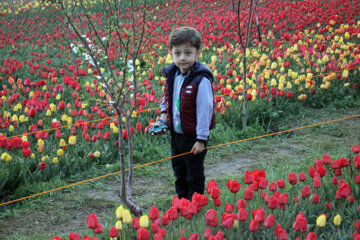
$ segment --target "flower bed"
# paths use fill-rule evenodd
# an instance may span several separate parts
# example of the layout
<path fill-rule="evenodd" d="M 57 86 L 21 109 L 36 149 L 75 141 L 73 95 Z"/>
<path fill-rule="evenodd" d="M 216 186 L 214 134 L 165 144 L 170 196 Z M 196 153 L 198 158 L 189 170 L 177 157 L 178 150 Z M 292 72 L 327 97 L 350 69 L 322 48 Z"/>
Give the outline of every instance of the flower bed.
<path fill-rule="evenodd" d="M 156 206 L 152 206 L 148 214 L 139 218 L 131 216 L 130 212 L 121 205 L 117 208 L 116 213 L 117 220 L 114 226 L 102 226 L 94 213 L 88 216 L 87 221 L 90 236 L 81 237 L 76 233 L 70 233 L 68 238 L 56 236 L 52 240 L 68 239 L 73 240 L 85 239 L 89 240 L 102 239 L 109 236 L 113 239 L 130 239 L 135 238 L 139 240 L 156 239 L 174 239 L 185 240 L 206 239 L 210 240 L 233 239 L 341 239 L 360 239 L 360 222 L 359 218 L 360 206 L 359 190 L 360 178 L 360 149 L 358 145 L 353 145 L 351 154 L 347 157 L 341 157 L 336 160 L 325 154 L 310 166 L 307 173 L 298 173 L 290 172 L 287 179 L 267 179 L 265 170 L 260 169 L 246 172 L 242 178 L 242 187 L 239 179 L 231 179 L 227 181 L 227 189 L 220 189 L 216 181 L 212 180 L 208 181 L 205 195 L 195 194 L 191 201 L 174 197 L 171 208 L 161 214 Z"/>

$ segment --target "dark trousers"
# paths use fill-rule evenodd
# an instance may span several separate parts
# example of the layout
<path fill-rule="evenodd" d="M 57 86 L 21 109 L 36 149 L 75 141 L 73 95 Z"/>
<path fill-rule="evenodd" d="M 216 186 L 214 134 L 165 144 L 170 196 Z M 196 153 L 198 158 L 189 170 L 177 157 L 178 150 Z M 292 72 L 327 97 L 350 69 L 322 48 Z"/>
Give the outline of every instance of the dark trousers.
<path fill-rule="evenodd" d="M 172 166 L 176 179 L 175 184 L 176 192 L 179 198 L 179 199 L 184 198 L 191 200 L 193 194 L 196 192 L 200 194 L 204 194 L 205 181 L 204 166 L 204 161 L 207 150 L 205 149 L 202 153 L 195 155 L 191 153 L 173 158 L 172 159 Z M 196 141 L 196 137 L 187 137 L 182 134 L 172 133 L 171 136 L 171 144 L 172 156 L 175 156 L 184 153 L 190 152 Z"/>

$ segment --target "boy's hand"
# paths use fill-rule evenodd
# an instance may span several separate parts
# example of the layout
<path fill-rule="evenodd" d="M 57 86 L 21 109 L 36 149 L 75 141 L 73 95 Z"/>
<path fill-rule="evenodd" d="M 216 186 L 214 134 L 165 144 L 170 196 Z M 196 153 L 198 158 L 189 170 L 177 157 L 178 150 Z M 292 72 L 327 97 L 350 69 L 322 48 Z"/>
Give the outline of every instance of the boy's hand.
<path fill-rule="evenodd" d="M 193 151 L 194 155 L 196 155 L 202 153 L 204 150 L 204 143 L 202 142 L 196 141 L 191 151 L 192 153 Z"/>

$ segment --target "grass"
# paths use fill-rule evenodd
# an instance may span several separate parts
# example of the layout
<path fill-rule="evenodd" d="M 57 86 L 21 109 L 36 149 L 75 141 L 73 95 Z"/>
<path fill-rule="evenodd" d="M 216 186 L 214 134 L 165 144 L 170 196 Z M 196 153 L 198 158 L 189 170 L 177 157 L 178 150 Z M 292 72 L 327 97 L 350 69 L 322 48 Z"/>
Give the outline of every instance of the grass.
<path fill-rule="evenodd" d="M 306 173 L 309 164 L 326 153 L 335 158 L 347 155 L 352 145 L 360 143 L 360 118 L 354 118 L 348 120 L 331 123 L 259 139 L 224 146 L 209 150 L 205 165 L 207 180 L 214 179 L 221 185 L 226 185 L 227 179 L 236 179 L 241 180 L 245 170 L 251 170 L 261 168 L 266 171 L 268 179 L 287 178 L 287 174 L 292 171 L 297 172 L 302 171 Z M 100 222 L 105 226 L 104 231 L 115 223 L 115 210 L 121 203 L 119 196 L 120 182 L 119 176 L 112 176 L 94 181 L 1 207 L 0 212 L 0 239 L 47 239 L 58 234 L 68 235 L 71 231 L 86 234 L 86 218 L 92 212 L 97 214 Z M 168 209 L 175 194 L 173 183 L 174 179 L 169 159 L 166 161 L 140 168 L 134 170 L 134 200 L 143 210 L 146 215 L 152 205 L 156 205 L 162 212 Z M 322 109 L 308 109 L 302 112 L 300 116 L 288 116 L 280 127 L 289 129 L 359 114 L 359 104 L 355 103 L 348 108 L 337 108 L 332 105 Z M 87 179 L 105 174 L 114 170 L 116 166 L 111 169 L 104 167 L 92 168 L 75 176 L 70 180 L 55 178 L 49 182 L 20 187 L 12 197 L 22 197 L 20 193 L 29 192 L 36 193 L 66 185 L 72 182 Z M 168 145 L 164 140 L 164 145 L 157 147 L 157 151 L 162 152 L 158 158 L 171 153 Z M 235 139 L 228 131 L 222 133 L 224 143 Z M 212 134 L 224 130 L 220 125 Z M 219 144 L 210 141 L 210 145 Z"/>

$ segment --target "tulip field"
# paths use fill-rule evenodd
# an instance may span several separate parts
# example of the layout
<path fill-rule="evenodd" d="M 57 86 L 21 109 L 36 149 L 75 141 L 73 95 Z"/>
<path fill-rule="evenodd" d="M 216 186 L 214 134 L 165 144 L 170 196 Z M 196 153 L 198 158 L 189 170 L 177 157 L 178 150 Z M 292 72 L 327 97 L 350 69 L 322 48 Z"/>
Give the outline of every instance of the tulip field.
<path fill-rule="evenodd" d="M 199 60 L 210 68 L 214 75 L 213 87 L 217 117 L 215 129 L 211 131 L 210 146 L 238 140 L 242 138 L 276 132 L 288 116 L 300 116 L 303 109 L 319 109 L 344 101 L 350 106 L 360 100 L 360 7 L 357 0 L 281 0 L 259 1 L 257 12 L 261 36 L 254 25 L 250 32 L 251 47 L 245 51 L 240 46 L 238 28 L 244 33 L 246 25 L 242 21 L 238 27 L 237 14 L 230 1 L 206 0 L 148 1 L 146 8 L 146 21 L 135 19 L 137 28 L 144 28 L 144 43 L 134 69 L 138 73 L 137 94 L 130 97 L 136 109 L 132 112 L 131 132 L 122 131 L 122 140 L 133 137 L 135 166 L 169 156 L 156 149 L 156 145 L 167 144 L 168 136 L 152 137 L 146 132 L 160 114 L 159 105 L 165 80 L 161 70 L 172 62 L 167 43 L 171 30 L 180 26 L 193 26 L 202 33 L 202 52 Z M 69 34 L 64 14 L 59 5 L 50 1 L 0 1 L 0 202 L 11 201 L 24 186 L 49 182 L 56 177 L 70 179 L 93 168 L 117 166 L 119 157 L 118 118 L 107 93 L 99 72 L 111 82 L 109 70 L 104 62 L 99 62 L 101 69 L 97 69 L 74 32 Z M 140 239 L 360 239 L 360 159 L 358 141 L 349 147 L 347 156 L 331 156 L 324 152 L 322 157 L 309 162 L 307 172 L 290 172 L 287 179 L 268 179 L 266 170 L 256 169 L 239 174 L 237 179 L 228 179 L 226 188 L 221 188 L 215 180 L 208 181 L 205 195 L 196 194 L 191 201 L 173 197 L 171 208 L 159 210 L 155 205 L 140 218 L 134 216 L 121 204 L 114 213 L 114 224 L 104 227 L 95 213 L 85 216 L 87 235 L 73 232 L 55 234 L 52 239 Z M 100 33 L 104 32 L 103 22 L 112 16 L 101 13 L 107 1 L 86 1 L 90 14 Z M 104 35 L 111 49 L 108 58 L 116 75 L 121 76 L 121 66 L 118 62 L 116 35 Z M 241 117 L 245 100 L 248 106 L 248 130 L 243 129 Z M 127 8 L 128 13 L 140 11 L 139 5 L 133 9 Z M 245 70 L 242 60 L 245 55 L 247 63 Z M 128 18 L 127 14 L 120 12 L 121 18 Z M 131 90 L 131 78 L 126 85 Z M 124 36 L 130 28 L 125 25 Z M 247 10 L 243 9 L 241 13 L 247 16 Z"/>

